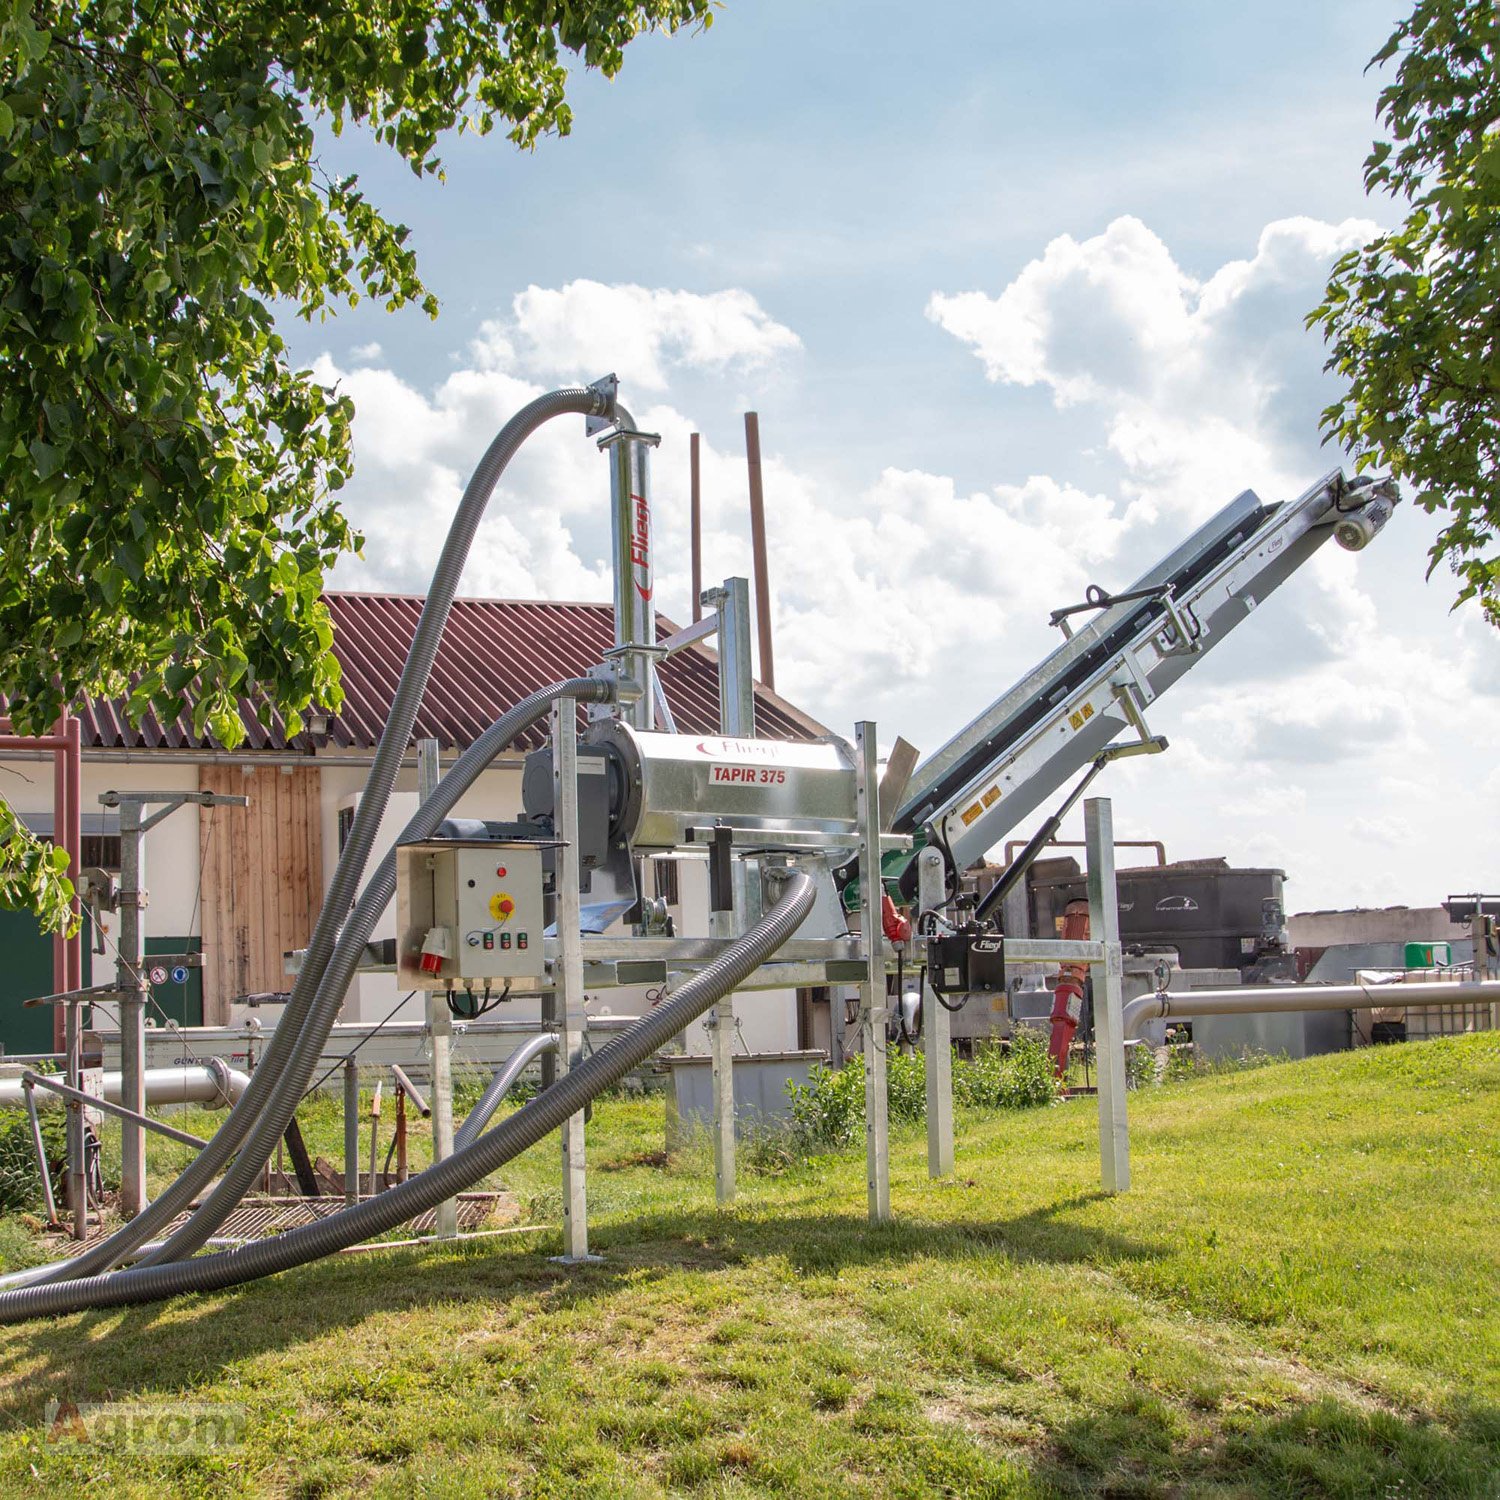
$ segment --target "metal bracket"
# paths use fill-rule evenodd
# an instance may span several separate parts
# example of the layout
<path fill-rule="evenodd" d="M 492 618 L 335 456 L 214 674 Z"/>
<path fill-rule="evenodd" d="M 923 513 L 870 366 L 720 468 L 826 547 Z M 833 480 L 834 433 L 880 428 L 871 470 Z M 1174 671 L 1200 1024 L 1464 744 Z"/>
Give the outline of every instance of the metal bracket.
<path fill-rule="evenodd" d="M 1171 656 L 1195 654 L 1202 651 L 1207 632 L 1191 609 L 1179 607 L 1171 592 L 1163 593 L 1162 600 L 1168 616 L 1171 630 L 1175 631 L 1176 644 L 1164 644 L 1161 648 L 1164 655 Z M 1168 632 L 1164 631 L 1159 634 L 1165 637 Z"/>
<path fill-rule="evenodd" d="M 617 374 L 611 373 L 590 383 L 586 388 L 605 397 L 611 415 L 586 415 L 586 436 L 593 437 L 615 425 L 614 412 L 618 398 L 619 382 Z"/>

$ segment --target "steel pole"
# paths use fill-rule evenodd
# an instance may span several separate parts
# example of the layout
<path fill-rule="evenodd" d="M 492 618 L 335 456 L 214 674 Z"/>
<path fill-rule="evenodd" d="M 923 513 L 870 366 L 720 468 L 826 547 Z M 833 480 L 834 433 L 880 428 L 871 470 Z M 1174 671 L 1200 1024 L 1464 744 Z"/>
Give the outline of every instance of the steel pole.
<path fill-rule="evenodd" d="M 71 1101 L 68 1105 L 67 1136 L 68 1179 L 68 1198 L 73 1217 L 73 1237 L 80 1242 L 87 1239 L 88 1224 L 86 1149 L 86 1120 L 82 1104 Z M 78 1002 L 65 1005 L 65 1045 L 66 1057 L 65 1078 L 76 1090 L 82 1087 L 82 1042 L 81 1007 Z"/>
<path fill-rule="evenodd" d="M 752 545 L 760 655 L 760 677 L 767 687 L 774 690 L 775 680 L 772 642 L 771 611 L 758 413 L 746 412 L 745 423 Z"/>
<path fill-rule="evenodd" d="M 702 575 L 700 434 L 695 432 L 690 435 L 690 550 L 692 619 L 695 623 L 702 619 Z"/>
<path fill-rule="evenodd" d="M 920 997 L 925 1064 L 929 1177 L 936 1179 L 952 1174 L 955 1166 L 952 1085 L 952 1059 L 950 1014 L 925 979 Z M 930 845 L 923 848 L 918 857 L 918 914 L 939 911 L 946 898 L 944 861 L 940 850 Z M 919 933 L 914 940 L 923 941 Z"/>
<path fill-rule="evenodd" d="M 709 595 L 718 619 L 720 721 L 724 736 L 749 739 L 755 735 L 754 679 L 751 652 L 749 585 L 745 578 L 730 578 Z M 733 994 L 724 997 L 711 1008 L 704 1023 L 710 1041 L 712 1114 L 716 1201 L 722 1206 L 733 1202 L 737 1192 L 737 1174 L 733 1061 L 736 1030 Z M 736 861 L 732 874 L 732 906 L 710 910 L 710 936 L 729 939 L 737 935 L 748 914 L 747 870 L 742 861 Z"/>
<path fill-rule="evenodd" d="M 144 1114 L 146 1103 L 144 1086 L 147 977 L 144 966 L 142 909 L 145 903 L 145 840 L 142 825 L 142 804 L 127 799 L 120 804 L 121 870 L 118 901 L 120 914 L 116 982 L 121 994 L 119 1005 L 121 1073 L 121 1104 L 135 1115 Z M 137 1121 L 127 1118 L 122 1121 L 121 1211 L 128 1219 L 140 1214 L 146 1206 L 145 1132 Z"/>
<path fill-rule="evenodd" d="M 454 1134 L 452 1064 L 452 1017 L 445 994 L 431 990 L 426 996 L 426 1015 L 432 1062 L 432 1150 L 434 1164 L 453 1154 Z M 425 802 L 433 793 L 441 776 L 438 740 L 429 738 L 417 741 L 419 802 Z M 438 1238 L 452 1238 L 458 1233 L 457 1199 L 448 1199 L 438 1206 L 435 1217 L 435 1232 Z"/>
<path fill-rule="evenodd" d="M 560 842 L 555 852 L 555 901 L 558 956 L 553 972 L 561 1031 L 557 1055 L 560 1074 L 581 1063 L 586 1021 L 582 951 L 578 851 L 577 712 L 575 699 L 560 698 L 553 704 L 551 720 L 556 834 Z M 600 1259 L 588 1251 L 585 1116 L 581 1111 L 566 1120 L 561 1131 L 564 1251 L 560 1262 L 570 1264 Z"/>
<path fill-rule="evenodd" d="M 1101 1177 L 1104 1190 L 1113 1194 L 1129 1190 L 1130 1172 L 1124 1057 L 1123 974 L 1113 853 L 1112 810 L 1109 798 L 1092 798 L 1084 802 L 1086 855 L 1091 938 L 1103 944 L 1104 962 L 1094 966 L 1093 1004 L 1097 1062 Z"/>
<path fill-rule="evenodd" d="M 614 583 L 615 645 L 622 658 L 622 669 L 642 690 L 639 698 L 622 708 L 625 718 L 638 729 L 653 728 L 655 666 L 650 653 L 631 648 L 654 645 L 656 639 L 654 589 L 654 540 L 650 490 L 649 451 L 659 443 L 659 436 L 617 429 L 599 440 L 610 459 L 612 513 L 612 560 Z"/>
<path fill-rule="evenodd" d="M 881 916 L 880 819 L 878 788 L 876 726 L 870 721 L 856 723 L 858 846 L 861 950 L 868 976 L 861 986 L 861 1033 L 863 1046 L 866 1124 L 868 1214 L 872 1223 L 885 1222 L 891 1218 L 887 1084 L 886 983 Z"/>
<path fill-rule="evenodd" d="M 33 1083 L 27 1082 L 25 1086 L 25 1103 L 27 1111 L 31 1138 L 39 1170 L 48 1227 L 57 1225 L 57 1213 L 37 1108 Z"/>

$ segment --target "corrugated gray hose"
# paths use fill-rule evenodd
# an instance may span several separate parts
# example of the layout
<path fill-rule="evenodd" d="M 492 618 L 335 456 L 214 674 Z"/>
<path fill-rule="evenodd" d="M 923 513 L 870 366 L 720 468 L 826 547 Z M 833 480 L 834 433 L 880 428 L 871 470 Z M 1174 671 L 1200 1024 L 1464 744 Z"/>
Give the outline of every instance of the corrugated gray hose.
<path fill-rule="evenodd" d="M 373 927 L 392 898 L 396 885 L 394 846 L 381 860 L 344 927 L 305 1024 L 297 1037 L 283 1075 L 248 1133 L 243 1148 L 197 1212 L 155 1251 L 141 1258 L 148 1265 L 184 1258 L 203 1246 L 257 1181 L 263 1166 L 285 1132 L 323 1057 L 323 1051 Z M 530 725 L 546 715 L 555 699 L 570 697 L 586 702 L 606 702 L 613 694 L 613 685 L 596 679 L 570 679 L 537 691 L 505 714 L 463 753 L 399 835 L 397 843 L 430 837 L 478 775 Z"/>
<path fill-rule="evenodd" d="M 528 1039 L 519 1046 L 493 1076 L 480 1099 L 454 1134 L 454 1150 L 461 1150 L 479 1138 L 508 1092 L 533 1060 L 558 1048 L 559 1039 L 556 1033 L 544 1033 Z"/>
<path fill-rule="evenodd" d="M 601 391 L 578 387 L 548 393 L 531 402 L 505 424 L 477 466 L 462 497 L 443 548 L 357 811 L 283 1015 L 252 1077 L 251 1085 L 207 1146 L 160 1197 L 121 1230 L 57 1269 L 58 1278 L 83 1276 L 118 1263 L 139 1245 L 157 1236 L 209 1185 L 238 1151 L 278 1085 L 315 1002 L 342 923 L 354 898 L 412 730 L 467 555 L 493 489 L 517 450 L 534 431 L 554 417 L 570 413 L 616 418 L 629 424 L 628 414 Z"/>
<path fill-rule="evenodd" d="M 758 923 L 682 986 L 671 999 L 565 1074 L 545 1091 L 470 1146 L 401 1184 L 324 1220 L 233 1250 L 175 1263 L 119 1271 L 85 1280 L 25 1287 L 0 1297 L 0 1321 L 10 1322 L 77 1310 L 148 1302 L 189 1292 L 216 1290 L 287 1270 L 390 1230 L 414 1216 L 431 1209 L 491 1173 L 546 1136 L 645 1061 L 723 996 L 730 993 L 787 941 L 811 912 L 815 899 L 815 882 L 802 872 L 770 870 L 766 878 L 786 881 L 780 896 Z"/>

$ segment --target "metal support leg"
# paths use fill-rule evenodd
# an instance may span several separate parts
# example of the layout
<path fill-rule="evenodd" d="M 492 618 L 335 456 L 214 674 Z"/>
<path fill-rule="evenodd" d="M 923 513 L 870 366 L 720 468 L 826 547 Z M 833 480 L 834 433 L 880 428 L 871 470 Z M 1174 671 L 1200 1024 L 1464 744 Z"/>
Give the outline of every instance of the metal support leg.
<path fill-rule="evenodd" d="M 886 1035 L 887 1012 L 881 907 L 880 841 L 876 736 L 874 723 L 863 720 L 856 725 L 857 781 L 857 806 L 859 829 L 860 928 L 862 953 L 868 966 L 868 977 L 862 986 L 861 1033 L 863 1044 L 866 1121 L 868 1211 L 871 1222 L 885 1222 L 891 1217 L 890 1199 Z"/>
<path fill-rule="evenodd" d="M 704 1022 L 710 1040 L 712 1099 L 712 1129 L 716 1202 L 720 1207 L 733 1203 L 736 1193 L 735 1103 L 733 1081 L 733 1054 L 735 1034 L 733 999 L 731 995 L 714 1004 Z M 735 912 L 730 910 L 712 912 L 710 918 L 710 936 L 727 938 L 735 936 Z"/>
<path fill-rule="evenodd" d="M 427 1025 L 431 1050 L 432 1085 L 431 1116 L 433 1162 L 437 1163 L 452 1155 L 454 1147 L 452 1060 L 452 1017 L 443 993 L 431 992 L 426 997 Z M 436 739 L 418 740 L 418 793 L 420 802 L 425 802 L 435 789 L 440 777 L 439 746 Z M 457 1199 L 449 1199 L 440 1204 L 436 1212 L 435 1232 L 438 1238 L 451 1238 L 457 1234 Z"/>
<path fill-rule="evenodd" d="M 68 1105 L 67 1134 L 67 1164 L 68 1200 L 74 1219 L 73 1237 L 80 1242 L 88 1238 L 88 1221 L 86 1139 L 86 1123 L 82 1104 L 71 1101 Z M 66 1006 L 65 1035 L 66 1062 L 65 1075 L 69 1084 L 78 1090 L 82 1083 L 82 1024 L 79 1004 L 71 1003 Z"/>
<path fill-rule="evenodd" d="M 581 1060 L 586 1022 L 584 1000 L 578 855 L 577 736 L 575 701 L 566 698 L 555 701 L 551 719 L 556 833 L 561 842 L 556 852 L 556 926 L 559 954 L 553 977 L 558 994 L 557 1010 L 561 1026 L 558 1060 L 559 1072 L 565 1072 Z M 588 1252 L 586 1178 L 585 1117 L 581 1111 L 563 1124 L 562 1141 L 564 1265 L 600 1259 Z"/>
<path fill-rule="evenodd" d="M 955 1165 L 954 1148 L 950 1013 L 938 1000 L 933 989 L 924 982 L 921 998 L 922 1029 L 925 1061 L 929 1177 L 936 1179 L 952 1174 Z M 945 898 L 944 860 L 937 847 L 927 846 L 918 857 L 918 910 L 923 913 L 941 908 Z"/>
<path fill-rule="evenodd" d="M 715 609 L 718 625 L 720 720 L 724 735 L 748 739 L 755 735 L 754 678 L 751 657 L 751 626 L 749 584 L 745 578 L 729 578 L 717 589 L 709 591 L 703 598 Z M 723 1207 L 733 1202 L 736 1195 L 736 1154 L 733 1055 L 736 1030 L 732 995 L 713 1005 L 704 1023 L 710 1039 L 713 1138 L 716 1202 Z M 739 934 L 746 906 L 743 868 L 732 871 L 734 905 L 710 911 L 710 936 L 731 938 Z"/>
<path fill-rule="evenodd" d="M 359 1108 L 360 1091 L 358 1065 L 353 1057 L 346 1059 L 344 1069 L 344 1131 L 345 1137 L 344 1194 L 346 1204 L 351 1206 L 359 1202 L 360 1152 L 360 1131 Z"/>
<path fill-rule="evenodd" d="M 121 857 L 117 983 L 122 993 L 119 1009 L 121 1040 L 121 1105 L 140 1115 L 146 1108 L 144 1088 L 145 1042 L 144 1027 L 147 985 L 144 969 L 142 908 L 145 902 L 145 848 L 141 804 L 127 801 L 120 807 Z M 146 1206 L 145 1132 L 139 1123 L 127 1119 L 122 1122 L 121 1211 L 128 1219 L 137 1216 Z"/>
<path fill-rule="evenodd" d="M 57 1215 L 49 1169 L 37 1109 L 34 1086 L 28 1082 L 23 1086 L 32 1142 L 39 1170 L 47 1223 L 50 1227 L 57 1223 Z"/>
<path fill-rule="evenodd" d="M 1099 1122 L 1102 1186 L 1106 1192 L 1117 1193 L 1129 1190 L 1130 1172 L 1124 1051 L 1122 964 L 1115 878 L 1111 804 L 1107 798 L 1095 798 L 1084 801 L 1091 936 L 1105 945 L 1105 963 L 1094 968 L 1094 1017 L 1097 1057 Z"/>

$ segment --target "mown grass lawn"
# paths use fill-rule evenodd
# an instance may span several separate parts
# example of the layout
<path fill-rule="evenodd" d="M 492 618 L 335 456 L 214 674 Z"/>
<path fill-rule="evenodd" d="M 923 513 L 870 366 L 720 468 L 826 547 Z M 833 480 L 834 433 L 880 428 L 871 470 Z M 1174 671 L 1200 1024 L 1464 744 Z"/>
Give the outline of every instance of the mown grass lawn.
<path fill-rule="evenodd" d="M 738 1207 L 718 1213 L 702 1158 L 661 1165 L 661 1102 L 606 1100 L 591 1124 L 591 1222 L 603 1265 L 569 1270 L 548 1262 L 557 1234 L 507 1236 L 447 1249 L 349 1256 L 227 1294 L 0 1330 L 0 1491 L 141 1495 L 241 1493 L 420 1495 L 1189 1495 L 1500 1496 L 1500 1038 L 1479 1036 L 1279 1065 L 1133 1095 L 1134 1191 L 1116 1199 L 1100 1195 L 1093 1103 L 960 1119 L 958 1176 L 929 1183 L 920 1133 L 899 1133 L 893 1153 L 895 1225 L 866 1226 L 862 1158 L 841 1156 L 743 1183 Z M 46 1400 L 240 1403 L 249 1417 L 240 1451 L 191 1459 L 47 1447 L 41 1421 Z M 506 1178 L 533 1219 L 556 1217 L 556 1146 L 549 1142 L 512 1166 Z"/>

